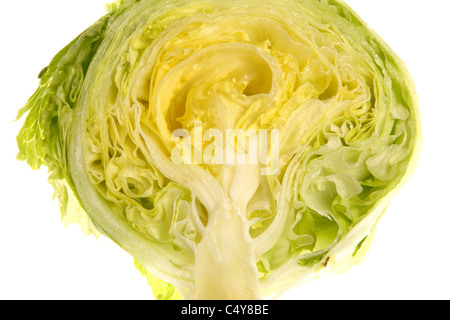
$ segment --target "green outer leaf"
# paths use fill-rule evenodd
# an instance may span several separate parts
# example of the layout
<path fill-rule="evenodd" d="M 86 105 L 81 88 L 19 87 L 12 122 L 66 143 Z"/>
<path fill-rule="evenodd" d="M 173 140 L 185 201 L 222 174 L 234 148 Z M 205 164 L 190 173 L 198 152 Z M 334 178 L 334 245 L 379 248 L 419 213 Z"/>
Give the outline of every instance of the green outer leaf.
<path fill-rule="evenodd" d="M 105 15 L 76 38 L 53 58 L 48 66 L 43 69 L 38 76 L 41 80 L 38 88 L 23 108 L 18 111 L 17 120 L 27 114 L 23 125 L 17 137 L 19 152 L 17 156 L 18 160 L 26 161 L 32 169 L 37 170 L 43 165 L 47 166 L 50 173 L 49 180 L 55 191 L 54 196 L 58 198 L 60 206 L 61 216 L 66 225 L 74 222 L 79 223 L 84 233 L 88 235 L 93 234 L 98 237 L 100 233 L 80 204 L 69 169 L 67 150 L 70 139 L 74 110 L 77 104 L 86 73 L 91 62 L 104 38 L 105 30 L 110 19 L 110 15 Z"/>
<path fill-rule="evenodd" d="M 98 21 L 81 34 L 54 57 L 48 67 L 44 68 L 40 75 L 41 80 L 37 90 L 22 109 L 18 111 L 17 120 L 29 112 L 17 138 L 19 149 L 18 159 L 26 161 L 35 171 L 42 165 L 46 165 L 60 177 L 63 175 L 67 176 L 67 156 L 65 152 L 73 113 L 72 109 L 76 106 L 84 79 L 90 63 L 103 39 L 105 29 L 109 19 L 108 14 Z"/>
<path fill-rule="evenodd" d="M 141 264 L 135 259 L 135 266 L 140 272 L 142 276 L 146 277 L 148 284 L 152 288 L 152 292 L 156 300 L 181 300 L 181 296 L 173 285 L 167 283 L 159 279 L 152 274 Z"/>

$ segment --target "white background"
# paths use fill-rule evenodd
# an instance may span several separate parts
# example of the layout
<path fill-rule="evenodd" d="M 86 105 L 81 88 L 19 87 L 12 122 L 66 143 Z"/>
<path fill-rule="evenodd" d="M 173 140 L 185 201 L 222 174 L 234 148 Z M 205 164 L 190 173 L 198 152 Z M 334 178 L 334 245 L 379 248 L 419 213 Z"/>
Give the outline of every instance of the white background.
<path fill-rule="evenodd" d="M 0 60 L 2 65 L 0 80 L 1 177 L 0 186 L 0 299 L 152 299 L 151 291 L 145 280 L 134 267 L 132 258 L 109 240 L 83 236 L 76 224 L 65 228 L 60 222 L 58 204 L 52 200 L 53 191 L 47 181 L 46 169 L 34 172 L 24 163 L 15 160 L 17 149 L 15 138 L 22 122 L 13 122 L 18 109 L 25 104 L 38 85 L 37 75 L 57 52 L 104 13 L 104 0 L 23 0 L 2 2 L 2 17 L 0 21 Z M 449 22 L 450 0 L 347 0 L 357 13 L 376 30 L 406 63 L 415 81 L 421 104 L 424 144 L 419 165 L 412 179 L 392 201 L 389 209 L 379 224 L 377 233 L 367 258 L 344 275 L 323 277 L 290 291 L 284 298 L 291 299 L 449 299 L 450 275 L 449 271 L 450 220 L 449 155 L 450 103 Z"/>

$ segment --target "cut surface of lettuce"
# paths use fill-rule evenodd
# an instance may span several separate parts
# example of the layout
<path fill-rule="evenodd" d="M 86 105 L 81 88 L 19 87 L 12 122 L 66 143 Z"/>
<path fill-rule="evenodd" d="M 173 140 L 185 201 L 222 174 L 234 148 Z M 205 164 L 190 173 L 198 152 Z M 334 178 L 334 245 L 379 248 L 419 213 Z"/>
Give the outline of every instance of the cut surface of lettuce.
<path fill-rule="evenodd" d="M 361 260 L 374 236 L 377 223 L 388 207 L 389 201 L 412 173 L 417 161 L 421 140 L 420 118 L 414 84 L 404 64 L 381 38 L 366 25 L 345 2 L 334 0 L 168 0 L 122 0 L 106 5 L 107 13 L 58 53 L 41 73 L 39 88 L 17 115 L 27 117 L 18 135 L 19 159 L 24 160 L 34 169 L 47 165 L 65 222 L 78 222 L 86 233 L 107 236 L 134 257 L 138 269 L 147 279 L 156 299 L 258 299 L 274 297 L 328 269 L 342 272 Z M 249 162 L 252 136 L 267 132 L 266 150 L 272 155 L 266 161 Z M 243 161 L 231 161 L 220 151 L 231 151 L 248 157 Z M 174 132 L 182 133 L 190 139 L 174 139 Z"/>

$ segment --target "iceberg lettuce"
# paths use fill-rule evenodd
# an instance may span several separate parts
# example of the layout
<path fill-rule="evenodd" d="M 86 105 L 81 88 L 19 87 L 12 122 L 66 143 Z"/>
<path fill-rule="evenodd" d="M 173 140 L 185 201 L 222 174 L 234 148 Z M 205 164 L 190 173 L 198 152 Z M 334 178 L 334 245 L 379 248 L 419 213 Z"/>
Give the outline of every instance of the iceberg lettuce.
<path fill-rule="evenodd" d="M 26 161 L 34 169 L 47 165 L 65 221 L 80 223 L 86 233 L 107 236 L 134 257 L 138 269 L 146 277 L 157 299 L 259 299 L 273 297 L 319 274 L 324 268 L 343 272 L 361 260 L 374 236 L 376 225 L 388 206 L 389 200 L 414 171 L 421 143 L 421 124 L 414 84 L 404 64 L 383 40 L 345 3 L 339 0 L 121 0 L 106 6 L 107 13 L 59 52 L 41 73 L 39 87 L 17 116 L 26 118 L 17 138 L 19 149 L 18 159 Z"/>

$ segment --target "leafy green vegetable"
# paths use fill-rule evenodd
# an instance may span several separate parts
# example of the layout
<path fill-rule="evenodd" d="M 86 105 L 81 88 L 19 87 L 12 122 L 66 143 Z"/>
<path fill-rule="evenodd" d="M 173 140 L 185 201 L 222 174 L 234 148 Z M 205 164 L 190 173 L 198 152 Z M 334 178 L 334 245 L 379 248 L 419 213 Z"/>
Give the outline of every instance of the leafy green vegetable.
<path fill-rule="evenodd" d="M 41 84 L 17 117 L 27 116 L 18 135 L 19 159 L 24 160 L 35 170 L 45 164 L 51 172 L 49 180 L 55 188 L 65 222 L 79 222 L 85 232 L 109 237 L 135 258 L 137 268 L 147 279 L 157 299 L 258 299 L 273 296 L 318 274 L 324 268 L 341 271 L 360 261 L 374 235 L 376 224 L 386 209 L 390 199 L 414 169 L 421 140 L 420 122 L 415 88 L 405 66 L 395 54 L 342 0 L 168 0 L 121 0 L 106 6 L 107 14 L 87 29 L 56 55 L 39 76 Z"/>

